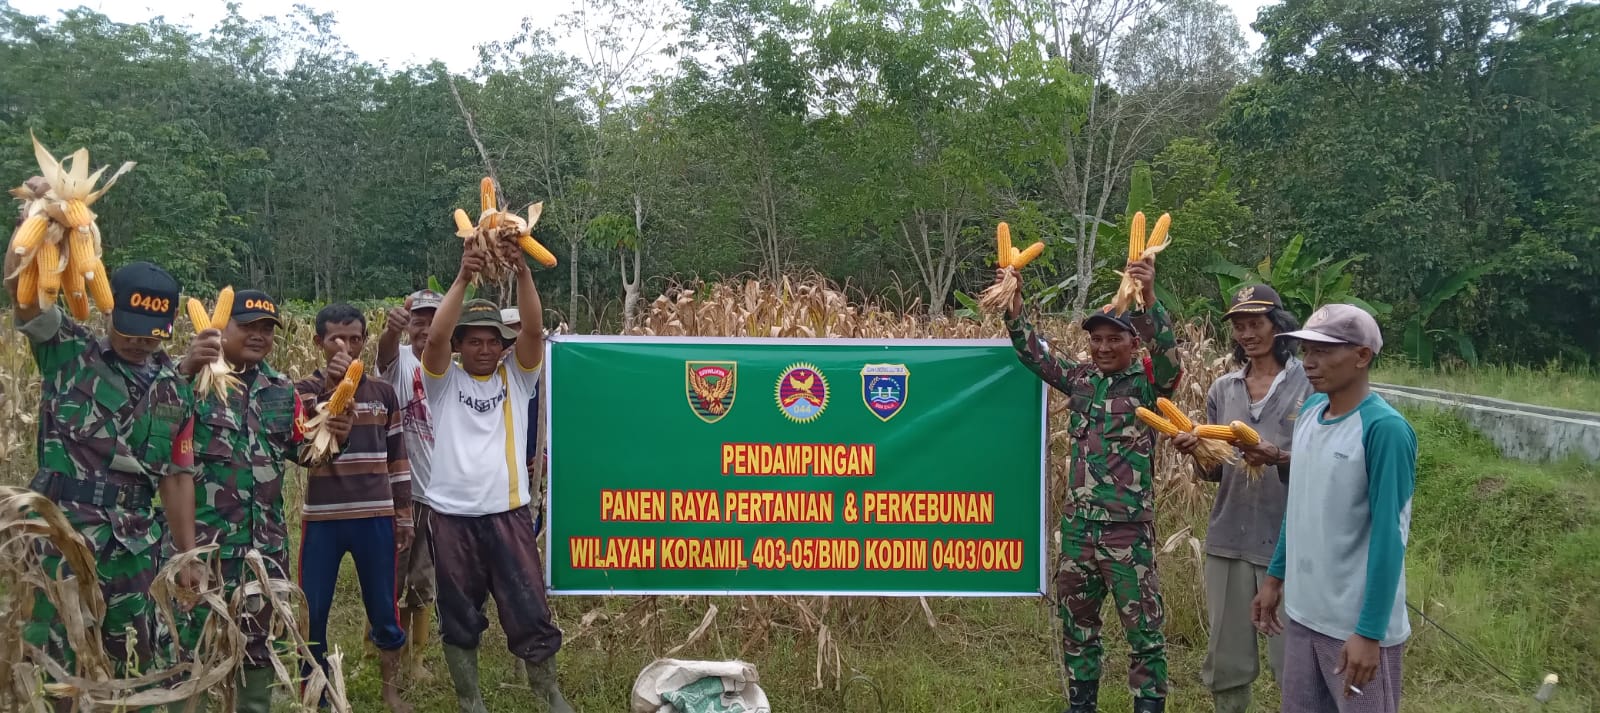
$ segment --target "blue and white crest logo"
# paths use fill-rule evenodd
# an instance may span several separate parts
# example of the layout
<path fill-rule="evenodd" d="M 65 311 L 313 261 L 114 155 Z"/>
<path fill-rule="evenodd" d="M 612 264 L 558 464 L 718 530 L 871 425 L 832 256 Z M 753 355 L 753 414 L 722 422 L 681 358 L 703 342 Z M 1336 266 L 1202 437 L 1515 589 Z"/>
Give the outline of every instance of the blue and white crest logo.
<path fill-rule="evenodd" d="M 861 372 L 862 382 L 862 395 L 865 403 L 869 410 L 882 421 L 887 421 L 899 413 L 905 404 L 908 394 L 909 369 L 903 364 L 866 364 Z"/>

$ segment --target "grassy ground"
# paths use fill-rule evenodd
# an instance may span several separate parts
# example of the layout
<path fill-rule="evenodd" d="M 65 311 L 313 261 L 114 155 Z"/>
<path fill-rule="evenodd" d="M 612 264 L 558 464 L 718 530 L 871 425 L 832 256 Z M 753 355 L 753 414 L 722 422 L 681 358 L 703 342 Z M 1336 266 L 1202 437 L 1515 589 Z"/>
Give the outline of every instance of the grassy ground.
<path fill-rule="evenodd" d="M 1600 372 L 1568 369 L 1553 365 L 1542 368 L 1491 366 L 1473 369 L 1459 368 L 1424 369 L 1401 364 L 1385 364 L 1375 371 L 1374 380 L 1382 383 L 1438 389 L 1581 411 L 1600 411 Z"/>
<path fill-rule="evenodd" d="M 1518 680 L 1515 686 L 1416 616 L 1405 671 L 1406 710 L 1434 713 L 1497 711 L 1591 711 L 1600 701 L 1600 687 L 1591 664 L 1600 657 L 1600 481 L 1587 466 L 1536 467 L 1499 460 L 1489 444 L 1447 416 L 1415 415 L 1423 452 L 1408 561 L 1409 599 Z M 768 598 L 582 598 L 558 598 L 557 616 L 569 639 L 559 658 L 563 683 L 574 705 L 585 711 L 626 711 L 632 679 L 651 659 L 684 642 L 712 604 L 719 608 L 716 622 L 703 638 L 676 654 L 676 658 L 743 659 L 756 665 L 776 710 L 839 713 L 846 711 L 1050 711 L 1063 707 L 1052 609 L 1032 600 L 932 600 L 933 627 L 915 600 L 776 600 Z M 1206 639 L 1193 556 L 1174 556 L 1161 562 L 1167 600 L 1172 711 L 1209 711 L 1211 704 L 1198 679 Z M 357 711 L 379 711 L 376 662 L 362 654 L 363 617 L 352 570 L 347 563 L 334 613 L 333 640 L 348 653 L 351 699 Z M 490 710 L 528 710 L 528 695 L 494 624 L 481 647 L 484 683 Z M 1118 626 L 1107 611 L 1108 656 L 1102 710 L 1127 710 L 1126 653 Z M 433 682 L 414 682 L 407 696 L 422 712 L 455 710 L 442 658 L 437 650 L 428 653 Z M 832 650 L 818 690 L 817 636 L 809 623 L 814 615 L 827 625 L 846 685 L 836 692 Z M 1547 670 L 1563 676 L 1557 699 L 1541 709 L 1530 696 Z M 1257 710 L 1276 710 L 1277 694 L 1268 676 L 1257 682 Z M 1163 537 L 1178 523 L 1163 522 Z"/>

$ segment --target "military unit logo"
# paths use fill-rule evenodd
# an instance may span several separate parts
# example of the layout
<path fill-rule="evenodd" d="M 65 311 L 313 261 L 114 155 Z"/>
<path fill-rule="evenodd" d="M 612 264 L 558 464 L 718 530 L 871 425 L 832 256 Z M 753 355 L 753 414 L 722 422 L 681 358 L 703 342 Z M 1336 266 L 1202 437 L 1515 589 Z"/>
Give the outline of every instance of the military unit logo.
<path fill-rule="evenodd" d="M 810 422 L 820 416 L 828 403 L 829 396 L 828 385 L 824 376 L 814 365 L 803 363 L 796 363 L 785 369 L 779 377 L 776 387 L 776 395 L 779 407 L 786 417 L 798 423 Z"/>
<path fill-rule="evenodd" d="M 909 369 L 903 364 L 866 364 L 861 372 L 863 399 L 869 410 L 882 421 L 886 422 L 900 412 L 906 402 L 908 391 Z"/>
<path fill-rule="evenodd" d="M 689 404 L 696 416 L 708 423 L 715 423 L 726 415 L 733 405 L 736 393 L 736 362 L 712 361 L 686 361 L 685 365 L 686 373 L 686 392 Z"/>

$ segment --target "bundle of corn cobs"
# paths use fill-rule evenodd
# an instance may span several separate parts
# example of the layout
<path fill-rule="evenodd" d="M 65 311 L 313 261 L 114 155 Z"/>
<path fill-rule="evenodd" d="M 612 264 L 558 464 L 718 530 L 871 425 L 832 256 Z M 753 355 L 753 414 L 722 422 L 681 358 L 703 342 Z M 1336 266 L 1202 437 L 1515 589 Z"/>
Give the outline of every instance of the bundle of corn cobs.
<path fill-rule="evenodd" d="M 557 265 L 555 256 L 532 236 L 532 230 L 542 212 L 542 202 L 532 204 L 526 220 L 510 211 L 504 211 L 499 208 L 494 179 L 485 176 L 480 183 L 481 212 L 476 226 L 472 223 L 466 211 L 458 209 L 453 213 L 457 230 L 456 235 L 489 255 L 485 269 L 473 278 L 473 284 L 479 284 L 484 277 L 491 282 L 501 282 L 514 273 L 518 250 L 526 253 L 548 269 Z"/>
<path fill-rule="evenodd" d="M 344 414 L 352 405 L 356 389 L 364 371 L 364 365 L 358 358 L 349 365 L 343 377 L 328 400 L 317 406 L 317 415 L 301 425 L 304 436 L 303 453 L 311 466 L 327 462 L 339 449 L 338 442 L 329 428 L 329 421 Z"/>
<path fill-rule="evenodd" d="M 215 395 L 225 402 L 235 389 L 243 388 L 242 381 L 234 374 L 224 358 L 220 356 L 197 373 L 193 386 L 197 396 Z M 197 335 L 208 329 L 224 330 L 231 318 L 234 292 L 231 285 L 222 289 L 217 297 L 213 311 L 208 315 L 202 303 L 197 299 L 192 297 L 187 300 L 187 310 Z"/>
<path fill-rule="evenodd" d="M 89 173 L 88 149 L 80 149 L 69 158 L 70 167 L 56 160 L 34 137 L 33 144 L 41 174 L 9 192 L 22 202 L 22 221 L 11 237 L 10 250 L 20 257 L 15 270 L 7 278 L 17 277 L 17 298 L 20 306 L 51 306 L 63 295 L 70 313 L 78 321 L 89 319 L 91 298 L 101 313 L 109 313 L 114 305 L 110 277 L 102 261 L 103 252 L 100 232 L 90 207 L 125 173 L 136 165 L 127 161 L 98 189 L 94 189 L 107 167 Z"/>
<path fill-rule="evenodd" d="M 981 308 L 990 312 L 1004 312 L 1020 289 L 1020 270 L 1043 253 L 1044 246 L 1042 242 L 1036 242 L 1024 250 L 1019 251 L 1012 246 L 1008 224 L 1002 221 L 997 228 L 997 264 L 1002 270 L 1000 277 L 995 283 L 980 293 L 979 303 Z"/>
<path fill-rule="evenodd" d="M 1136 414 L 1140 420 L 1164 435 L 1173 436 L 1181 432 L 1191 433 L 1200 440 L 1193 454 L 1195 458 L 1204 469 L 1211 470 L 1223 464 L 1237 462 L 1238 456 L 1231 444 L 1237 437 L 1228 426 L 1215 426 L 1196 424 L 1173 402 L 1163 397 L 1157 399 L 1158 414 L 1143 407 L 1136 408 Z M 1255 434 L 1253 430 L 1239 422 L 1234 422 Z"/>
<path fill-rule="evenodd" d="M 1141 261 L 1146 258 L 1152 258 L 1169 245 L 1168 235 L 1171 219 L 1169 214 L 1163 213 L 1150 233 L 1147 240 L 1145 233 L 1145 215 L 1141 212 L 1136 212 L 1131 220 L 1128 259 L 1130 263 Z M 1126 311 L 1132 305 L 1137 305 L 1141 310 L 1150 306 L 1145 304 L 1142 288 L 1139 281 L 1122 271 L 1116 271 L 1122 278 L 1112 303 L 1113 311 L 1119 313 Z"/>

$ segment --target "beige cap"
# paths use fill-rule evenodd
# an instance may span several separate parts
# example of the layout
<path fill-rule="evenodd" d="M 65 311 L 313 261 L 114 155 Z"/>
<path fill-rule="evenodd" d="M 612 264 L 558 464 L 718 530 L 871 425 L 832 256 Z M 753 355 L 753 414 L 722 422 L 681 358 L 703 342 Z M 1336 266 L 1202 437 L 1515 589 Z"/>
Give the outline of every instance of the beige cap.
<path fill-rule="evenodd" d="M 1372 349 L 1374 353 L 1381 351 L 1383 342 L 1380 329 L 1374 318 L 1364 310 L 1352 304 L 1327 304 L 1316 310 L 1301 329 L 1280 336 L 1306 341 L 1364 346 Z"/>

